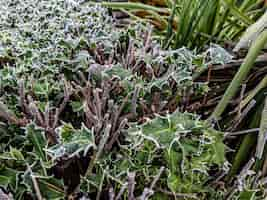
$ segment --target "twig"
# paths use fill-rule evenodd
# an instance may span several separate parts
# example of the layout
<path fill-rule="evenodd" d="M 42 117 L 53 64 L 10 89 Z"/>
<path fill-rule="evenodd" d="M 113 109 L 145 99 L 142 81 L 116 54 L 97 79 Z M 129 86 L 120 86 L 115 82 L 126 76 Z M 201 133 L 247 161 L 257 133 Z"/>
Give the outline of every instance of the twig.
<path fill-rule="evenodd" d="M 33 118 L 37 121 L 38 125 L 42 126 L 42 124 L 44 128 L 44 119 L 37 106 L 33 100 L 31 96 L 28 96 L 29 106 L 28 104 L 29 110 Z"/>
<path fill-rule="evenodd" d="M 133 200 L 135 199 L 134 195 L 135 183 L 135 174 L 136 176 L 135 172 L 129 172 L 128 175 L 128 198 L 129 200 Z"/>
<path fill-rule="evenodd" d="M 110 135 L 111 126 L 112 125 L 108 124 L 105 129 L 104 132 L 103 138 L 101 139 L 98 149 L 96 156 L 96 160 L 100 157 L 104 149 L 104 147 L 107 142 Z"/>
<path fill-rule="evenodd" d="M 72 95 L 73 91 L 70 84 L 64 79 L 63 78 L 64 84 L 64 98 L 58 109 L 58 115 L 60 115 L 62 113 L 66 106 L 69 100 L 71 95 Z"/>
<path fill-rule="evenodd" d="M 242 84 L 242 89 L 241 90 L 239 103 L 238 110 L 238 116 L 240 119 L 242 112 L 241 114 L 242 110 L 242 104 L 241 103 L 244 97 L 245 92 L 246 88 L 246 84 Z"/>
<path fill-rule="evenodd" d="M 247 115 L 250 110 L 256 105 L 256 100 L 253 99 L 247 106 L 244 110 L 236 120 L 234 120 L 233 125 L 234 123 L 233 127 L 230 127 L 231 130 L 235 130 L 241 122 Z"/>
<path fill-rule="evenodd" d="M 208 74 L 206 82 L 209 84 L 210 82 L 212 69 L 212 65 L 209 65 L 208 68 Z M 203 100 L 202 105 L 205 105 L 207 102 L 207 98 L 208 94 L 205 94 Z"/>
<path fill-rule="evenodd" d="M 232 137 L 241 135 L 245 134 L 258 133 L 260 129 L 258 128 L 255 128 L 251 129 L 245 130 L 234 132 L 226 132 L 224 136 L 224 138 Z"/>
<path fill-rule="evenodd" d="M 134 61 L 135 53 L 133 41 L 131 38 L 129 41 L 128 49 L 127 50 L 126 61 L 123 57 L 124 63 L 127 65 L 125 65 L 127 69 L 128 69 L 133 62 Z"/>
<path fill-rule="evenodd" d="M 115 200 L 119 200 L 123 194 L 126 189 L 127 189 L 128 183 L 128 182 L 124 184 L 123 184 L 118 194 L 115 199 Z"/>
<path fill-rule="evenodd" d="M 33 184 L 36 194 L 38 200 L 43 200 L 40 190 L 38 183 L 34 175 L 33 174 L 33 173 L 29 164 L 27 164 L 28 172 L 29 170 L 30 174 Z"/>
<path fill-rule="evenodd" d="M 153 196 L 154 191 L 149 189 L 150 188 L 144 188 L 142 195 L 138 198 L 141 200 L 147 200 L 152 194 Z"/>
<path fill-rule="evenodd" d="M 110 187 L 109 190 L 109 200 L 114 200 L 115 199 L 115 195 L 113 187 Z"/>
<path fill-rule="evenodd" d="M 98 119 L 101 119 L 102 117 L 102 106 L 99 94 L 101 91 L 101 90 L 97 88 L 98 89 L 94 89 L 93 92 L 95 102 L 96 108 L 96 115 Z"/>
<path fill-rule="evenodd" d="M 45 125 L 46 129 L 49 129 L 50 125 L 50 109 L 49 102 L 46 104 L 44 116 Z"/>
<path fill-rule="evenodd" d="M 113 123 L 112 132 L 114 132 L 116 128 L 116 126 L 118 122 L 119 117 L 121 114 L 123 110 L 123 109 L 128 101 L 130 94 L 128 94 L 123 100 L 123 101 L 118 111 L 116 112 Z"/>
<path fill-rule="evenodd" d="M 254 160 L 253 156 L 243 168 L 238 176 L 240 178 L 244 178 L 247 174 L 249 170 L 250 168 L 251 170 L 251 168 L 255 162 L 255 158 Z"/>
<path fill-rule="evenodd" d="M 160 188 L 160 189 L 157 190 L 169 196 L 172 196 L 178 198 L 193 199 L 199 200 L 197 199 L 200 199 L 196 196 L 198 195 L 192 194 L 180 193 L 176 193 L 168 191 L 165 190 Z"/>
<path fill-rule="evenodd" d="M 22 79 L 19 83 L 19 88 L 20 102 L 19 100 L 20 106 L 23 112 L 27 115 L 31 115 L 29 109 L 27 105 L 26 98 L 25 89 L 24 82 Z"/>
<path fill-rule="evenodd" d="M 165 168 L 163 167 L 161 167 L 158 174 L 154 177 L 154 179 L 151 184 L 150 187 L 151 188 L 145 188 L 140 198 L 138 199 L 143 200 L 147 200 L 150 196 L 154 194 L 154 190 L 153 189 L 161 176 Z"/>
<path fill-rule="evenodd" d="M 153 30 L 151 26 L 147 29 L 149 29 L 147 32 L 147 34 L 144 40 L 144 44 L 143 53 L 142 51 L 143 55 L 145 55 L 146 51 L 148 50 L 149 46 L 150 45 L 152 40 L 151 41 L 152 30 Z"/>
<path fill-rule="evenodd" d="M 213 71 L 214 70 L 223 70 L 231 68 L 237 68 L 241 66 L 244 61 L 244 59 L 238 59 L 240 60 L 236 60 L 232 62 L 222 65 L 214 65 Z M 267 62 L 267 58 L 266 56 L 267 54 L 265 54 L 258 56 L 258 57 L 255 61 L 255 65 L 260 66 L 258 65 L 262 66 L 266 66 Z"/>
<path fill-rule="evenodd" d="M 157 177 L 156 175 L 153 181 L 150 186 L 150 190 L 152 190 L 155 186 L 161 176 L 165 169 L 166 168 L 162 166 L 160 169 L 158 175 L 157 173 Z"/>
<path fill-rule="evenodd" d="M 123 119 L 119 126 L 118 130 L 114 133 L 111 135 L 111 139 L 110 140 L 107 144 L 105 148 L 107 150 L 111 150 L 112 147 L 115 142 L 118 138 L 122 129 L 125 128 L 126 125 L 128 121 L 127 119 Z"/>
<path fill-rule="evenodd" d="M 85 178 L 86 177 L 90 174 L 91 174 L 93 168 L 95 163 L 101 155 L 104 149 L 104 147 L 108 139 L 110 134 L 111 126 L 112 125 L 108 124 L 105 129 L 104 132 L 103 138 L 101 139 L 98 149 L 98 151 L 93 154 L 95 155 L 93 155 L 87 170 L 85 174 Z"/>
<path fill-rule="evenodd" d="M 136 86 L 134 92 L 132 99 L 132 112 L 136 117 L 137 113 L 136 111 L 137 107 L 137 99 L 139 95 L 140 89 L 140 87 L 138 86 Z"/>
<path fill-rule="evenodd" d="M 265 99 L 264 107 L 262 113 L 260 127 L 260 131 L 258 136 L 258 140 L 256 150 L 256 157 L 261 160 L 262 158 L 266 143 L 267 135 L 267 96 Z"/>

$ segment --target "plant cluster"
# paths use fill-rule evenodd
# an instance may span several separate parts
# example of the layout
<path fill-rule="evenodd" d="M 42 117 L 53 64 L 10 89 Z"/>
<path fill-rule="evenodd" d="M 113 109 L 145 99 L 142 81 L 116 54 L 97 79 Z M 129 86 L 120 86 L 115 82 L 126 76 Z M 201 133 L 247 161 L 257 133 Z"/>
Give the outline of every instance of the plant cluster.
<path fill-rule="evenodd" d="M 211 127 L 194 114 L 183 112 L 182 104 L 187 93 L 202 94 L 209 88 L 203 83 L 195 82 L 192 77 L 211 63 L 228 62 L 231 56 L 215 44 L 207 51 L 199 55 L 184 48 L 173 50 L 163 50 L 152 34 L 152 28 L 146 30 L 139 24 L 123 30 L 114 27 L 113 20 L 106 9 L 98 6 L 85 5 L 79 2 L 58 0 L 49 1 L 41 0 L 28 0 L 22 1 L 6 0 L 1 2 L 0 17 L 0 113 L 1 124 L 0 151 L 0 177 L 1 193 L 9 194 L 13 199 L 60 199 L 64 198 L 103 199 L 167 199 L 174 198 L 195 199 L 220 198 L 220 188 L 212 186 L 214 171 L 226 171 L 223 139 L 222 134 Z"/>
<path fill-rule="evenodd" d="M 194 49 L 202 49 L 211 42 L 232 45 L 231 43 L 237 41 L 248 26 L 254 23 L 265 11 L 265 0 L 190 0 L 164 0 L 160 1 L 154 0 L 131 0 L 129 1 L 116 2 L 103 1 L 99 4 L 108 7 L 121 10 L 135 20 L 140 21 L 145 21 L 154 24 L 157 28 L 158 35 L 164 38 L 164 47 L 180 48 L 180 47 L 185 46 Z"/>

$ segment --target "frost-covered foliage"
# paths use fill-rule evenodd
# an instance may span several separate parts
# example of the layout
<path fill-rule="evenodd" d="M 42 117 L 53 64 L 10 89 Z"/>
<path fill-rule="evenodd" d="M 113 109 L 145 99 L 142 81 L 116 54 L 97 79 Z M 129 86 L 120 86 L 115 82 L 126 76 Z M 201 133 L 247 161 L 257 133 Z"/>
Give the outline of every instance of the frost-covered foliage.
<path fill-rule="evenodd" d="M 104 8 L 86 6 L 79 2 L 58 0 L 27 0 L 21 1 L 1 0 L 0 17 L 0 117 L 1 121 L 0 152 L 0 184 L 5 191 L 12 194 L 15 199 L 58 199 L 67 197 L 100 199 L 105 196 L 115 196 L 120 199 L 174 198 L 172 193 L 177 193 L 184 198 L 193 199 L 198 197 L 203 199 L 212 198 L 216 191 L 209 183 L 212 170 L 221 170 L 224 160 L 224 148 L 221 135 L 192 114 L 181 112 L 180 105 L 183 98 L 191 92 L 204 93 L 207 89 L 206 84 L 193 82 L 192 74 L 206 67 L 212 59 L 208 52 L 199 55 L 184 48 L 176 50 L 163 50 L 153 37 L 151 29 L 146 30 L 137 24 L 124 30 L 118 30 L 113 25 L 113 20 Z M 218 54 L 228 54 L 220 49 Z M 216 59 L 225 58 L 219 55 Z"/>
<path fill-rule="evenodd" d="M 30 72 L 34 70 L 49 71 L 53 71 L 53 73 L 60 73 L 63 67 L 68 67 L 73 70 L 82 67 L 92 60 L 91 55 L 85 55 L 82 50 L 93 49 L 98 45 L 103 46 L 103 52 L 107 51 L 113 47 L 114 41 L 118 39 L 119 32 L 112 31 L 112 19 L 107 15 L 107 11 L 103 8 L 99 7 L 79 6 L 63 0 L 54 0 L 49 2 L 36 0 L 18 1 L 1 1 L 1 13 L 0 18 L 1 22 L 0 26 L 1 34 L 1 57 L 7 57 L 11 60 L 16 59 L 16 70 L 21 73 Z"/>

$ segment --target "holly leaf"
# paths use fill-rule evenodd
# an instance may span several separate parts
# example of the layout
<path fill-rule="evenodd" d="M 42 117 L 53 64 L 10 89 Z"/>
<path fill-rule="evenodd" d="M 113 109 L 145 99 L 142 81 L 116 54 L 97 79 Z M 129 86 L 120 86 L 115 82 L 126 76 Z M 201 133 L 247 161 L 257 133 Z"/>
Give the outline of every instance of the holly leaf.
<path fill-rule="evenodd" d="M 71 157 L 81 152 L 87 153 L 89 149 L 97 147 L 95 145 L 95 144 L 93 132 L 87 128 L 86 128 L 84 124 L 82 125 L 81 129 L 76 129 L 70 124 L 66 124 L 66 123 L 57 129 L 57 131 L 61 140 L 61 144 L 56 145 L 46 150 L 54 159 L 64 156 L 65 155 Z"/>
<path fill-rule="evenodd" d="M 44 130 L 38 127 L 33 123 L 31 123 L 27 125 L 25 129 L 26 131 L 26 136 L 30 143 L 33 145 L 35 153 L 37 156 L 37 157 L 41 158 L 41 160 L 45 161 L 46 159 L 46 155 L 44 150 L 47 145 L 47 139 L 46 141 Z"/>

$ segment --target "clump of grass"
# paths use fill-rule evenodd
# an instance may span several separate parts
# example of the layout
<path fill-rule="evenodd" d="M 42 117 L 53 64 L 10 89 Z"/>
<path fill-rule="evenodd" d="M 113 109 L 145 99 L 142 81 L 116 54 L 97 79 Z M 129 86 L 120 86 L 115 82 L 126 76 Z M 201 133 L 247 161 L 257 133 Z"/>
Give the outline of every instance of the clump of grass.
<path fill-rule="evenodd" d="M 254 23 L 256 19 L 258 19 L 264 11 L 264 2 L 255 0 L 249 1 L 233 1 L 223 0 L 219 1 L 213 0 L 195 0 L 191 1 L 183 0 L 178 0 L 174 1 L 165 1 L 158 6 L 157 2 L 153 1 L 146 3 L 141 3 L 141 1 L 129 2 L 100 2 L 101 5 L 115 9 L 120 9 L 132 16 L 138 20 L 144 19 L 153 24 L 161 31 L 157 33 L 165 38 L 164 43 L 165 47 L 179 48 L 185 46 L 194 49 L 194 48 L 203 49 L 203 47 L 211 42 L 221 43 L 225 43 L 225 41 L 232 42 L 238 39 L 248 26 Z"/>

